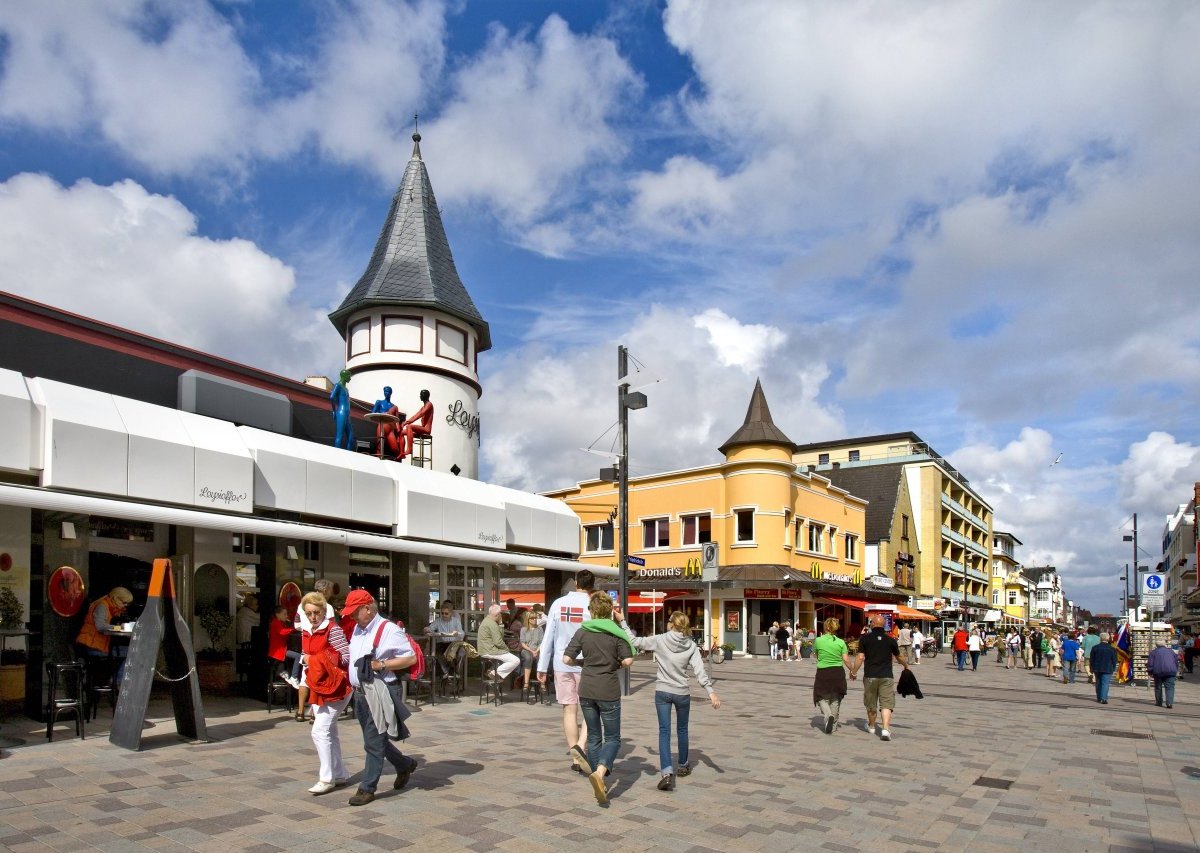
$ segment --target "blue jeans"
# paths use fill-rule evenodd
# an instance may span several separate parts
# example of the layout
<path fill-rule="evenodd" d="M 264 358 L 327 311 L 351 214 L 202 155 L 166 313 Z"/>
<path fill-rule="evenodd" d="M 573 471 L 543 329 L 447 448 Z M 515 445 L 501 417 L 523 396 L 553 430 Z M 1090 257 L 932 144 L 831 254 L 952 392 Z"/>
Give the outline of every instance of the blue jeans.
<path fill-rule="evenodd" d="M 1076 660 L 1064 660 L 1063 665 L 1064 665 L 1063 678 L 1064 683 L 1074 683 L 1075 681 L 1077 662 Z"/>
<path fill-rule="evenodd" d="M 670 724 L 671 720 L 671 708 L 676 712 L 679 767 L 687 766 L 689 751 L 688 728 L 690 712 L 691 696 L 667 693 L 662 691 L 655 691 L 655 704 L 659 726 L 659 741 L 660 769 L 663 776 L 672 773 L 674 768 L 672 761 Z"/>
<path fill-rule="evenodd" d="M 1111 673 L 1095 673 L 1096 683 L 1096 696 L 1098 701 L 1107 701 L 1109 688 L 1113 674 Z"/>
<path fill-rule="evenodd" d="M 362 780 L 357 787 L 359 791 L 374 793 L 383 771 L 385 760 L 393 765 L 398 772 L 412 765 L 412 760 L 405 757 L 387 736 L 376 729 L 365 696 L 356 691 L 354 695 L 354 706 L 356 719 L 362 729 L 365 754 L 365 767 Z M 398 699 L 402 687 L 397 683 L 390 683 L 387 688 L 393 693 L 394 702 Z"/>
<path fill-rule="evenodd" d="M 965 667 L 967 652 L 965 651 L 956 651 L 955 653 L 957 661 L 957 667 L 959 671 L 963 671 Z"/>
<path fill-rule="evenodd" d="M 1156 705 L 1162 705 L 1164 700 L 1163 695 L 1165 691 L 1165 703 L 1168 705 L 1174 705 L 1174 696 L 1176 681 L 1176 676 L 1170 676 L 1163 678 L 1153 678 L 1155 698 Z"/>
<path fill-rule="evenodd" d="M 594 770 L 602 765 L 611 771 L 619 749 L 621 700 L 597 700 L 580 697 L 580 705 L 587 727 L 587 750 L 589 762 Z"/>

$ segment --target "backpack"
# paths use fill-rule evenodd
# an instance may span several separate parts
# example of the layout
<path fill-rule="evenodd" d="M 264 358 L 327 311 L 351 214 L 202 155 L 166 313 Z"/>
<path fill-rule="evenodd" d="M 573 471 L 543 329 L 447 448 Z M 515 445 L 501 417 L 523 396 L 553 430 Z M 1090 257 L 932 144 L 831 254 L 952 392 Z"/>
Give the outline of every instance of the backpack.
<path fill-rule="evenodd" d="M 414 663 L 405 671 L 405 676 L 412 680 L 416 680 L 422 677 L 426 669 L 426 664 L 423 650 L 418 642 L 415 642 L 410 639 L 409 644 L 416 659 Z M 387 621 L 381 623 L 376 633 L 372 649 L 377 649 L 379 644 L 382 633 Z"/>

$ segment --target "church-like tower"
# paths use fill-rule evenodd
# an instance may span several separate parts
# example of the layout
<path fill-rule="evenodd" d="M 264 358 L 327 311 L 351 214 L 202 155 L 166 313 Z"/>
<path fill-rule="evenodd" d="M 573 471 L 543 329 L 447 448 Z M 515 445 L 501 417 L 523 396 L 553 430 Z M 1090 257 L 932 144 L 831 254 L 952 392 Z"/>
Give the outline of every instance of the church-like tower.
<path fill-rule="evenodd" d="M 478 353 L 491 348 L 490 330 L 459 278 L 419 145 L 421 134 L 413 133 L 414 149 L 365 272 L 330 319 L 346 342 L 347 369 L 352 373 L 348 387 L 352 397 L 366 401 L 380 399 L 385 385 L 393 389 L 392 402 L 410 416 L 421 406 L 419 391 L 428 389 L 434 409 L 432 428 L 433 469 L 447 472 L 456 467 L 462 476 L 478 477 L 479 415 Z"/>

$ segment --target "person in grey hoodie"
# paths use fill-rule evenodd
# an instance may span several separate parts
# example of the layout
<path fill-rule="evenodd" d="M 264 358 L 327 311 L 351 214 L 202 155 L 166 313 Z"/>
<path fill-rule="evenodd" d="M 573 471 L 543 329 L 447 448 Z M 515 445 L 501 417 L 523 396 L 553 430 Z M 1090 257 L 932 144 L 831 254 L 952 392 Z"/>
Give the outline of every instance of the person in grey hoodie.
<path fill-rule="evenodd" d="M 669 618 L 667 632 L 649 637 L 636 637 L 632 640 L 637 650 L 654 652 L 658 669 L 655 696 L 655 702 L 659 725 L 659 749 L 661 778 L 657 786 L 660 791 L 674 790 L 676 776 L 690 775 L 688 728 L 691 700 L 687 668 L 689 664 L 697 680 L 707 692 L 713 708 L 719 710 L 721 703 L 702 661 L 698 647 L 689 635 L 690 621 L 684 613 L 675 610 Z M 672 764 L 670 721 L 672 707 L 676 712 L 679 766 Z"/>

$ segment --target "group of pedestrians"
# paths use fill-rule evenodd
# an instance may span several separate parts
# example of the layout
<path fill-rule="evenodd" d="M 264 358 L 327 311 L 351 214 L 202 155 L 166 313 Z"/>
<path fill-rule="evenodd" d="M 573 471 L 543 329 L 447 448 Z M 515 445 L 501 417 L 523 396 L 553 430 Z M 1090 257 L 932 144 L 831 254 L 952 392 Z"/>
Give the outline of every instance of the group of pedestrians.
<path fill-rule="evenodd" d="M 671 614 L 664 634 L 635 639 L 608 594 L 594 591 L 594 575 L 586 570 L 577 573 L 574 589 L 555 601 L 549 608 L 537 666 L 539 679 L 544 684 L 553 666 L 556 696 L 563 709 L 563 727 L 573 770 L 587 776 L 598 804 L 608 803 L 609 777 L 617 756 L 621 733 L 621 696 L 620 671 L 630 666 L 639 651 L 654 651 L 658 670 L 655 699 L 659 728 L 660 789 L 668 792 L 675 788 L 676 778 L 690 775 L 689 744 L 690 692 L 687 671 L 689 665 L 716 710 L 721 707 L 696 645 L 690 638 L 688 617 L 679 611 Z M 679 762 L 673 761 L 670 740 L 672 711 L 675 718 Z"/>

